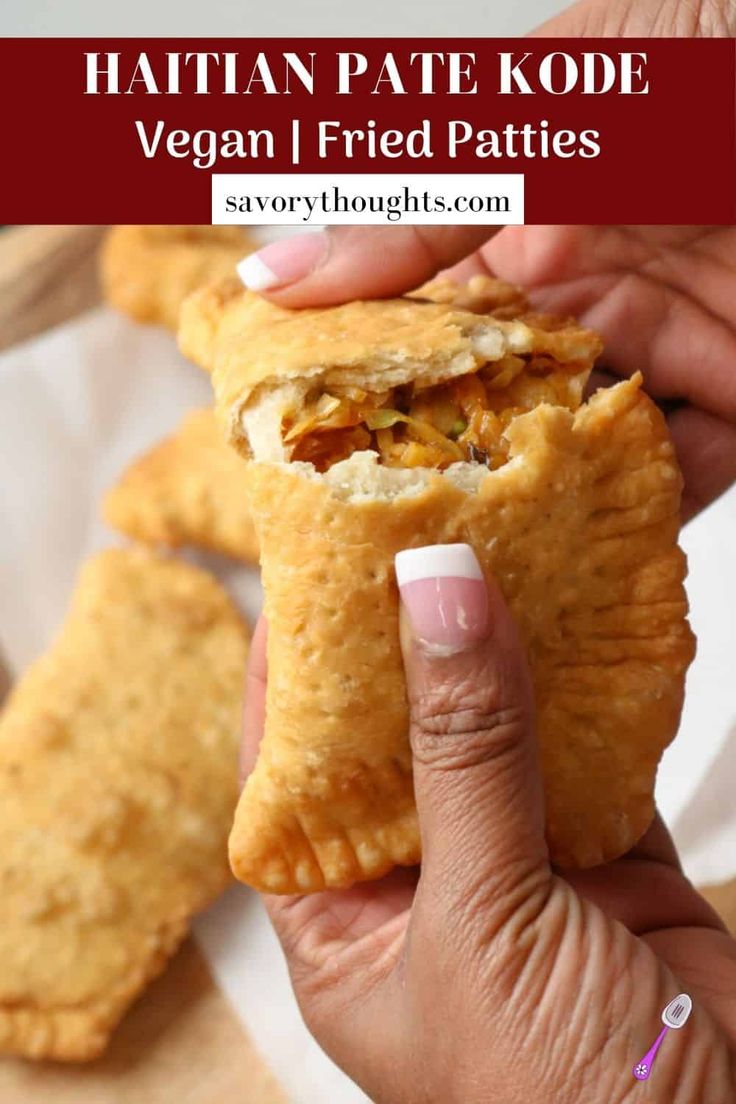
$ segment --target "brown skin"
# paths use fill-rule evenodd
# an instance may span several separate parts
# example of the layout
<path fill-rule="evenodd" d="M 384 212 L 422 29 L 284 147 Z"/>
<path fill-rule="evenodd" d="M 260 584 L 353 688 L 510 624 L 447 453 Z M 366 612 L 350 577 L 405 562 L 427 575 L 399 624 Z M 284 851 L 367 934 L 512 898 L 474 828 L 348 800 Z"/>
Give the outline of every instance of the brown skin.
<path fill-rule="evenodd" d="M 266 898 L 267 908 L 282 942 L 305 1021 L 325 1049 L 378 1104 L 493 1103 L 616 1104 L 641 1098 L 676 1104 L 722 1104 L 736 1098 L 736 944 L 681 871 L 672 842 L 659 819 L 631 854 L 602 868 L 563 875 L 551 869 L 546 852 L 529 673 L 512 619 L 498 590 L 491 591 L 490 638 L 448 659 L 425 654 L 404 632 L 403 646 L 412 714 L 411 736 L 424 857 L 421 872 L 400 869 L 378 882 L 306 897 Z M 681 990 L 693 996 L 694 1010 L 688 1025 L 659 1052 L 648 1098 L 631 1071 L 658 1033 L 661 1009 Z M 252 767 L 263 728 L 266 624 L 261 620 L 251 654 L 244 763 L 245 774 Z"/>
<path fill-rule="evenodd" d="M 629 856 L 595 870 L 562 875 L 549 866 L 543 835 L 543 806 L 535 749 L 533 706 L 526 663 L 503 599 L 493 590 L 490 638 L 464 652 L 442 660 L 427 655 L 404 634 L 405 665 L 412 710 L 411 736 L 424 857 L 421 873 L 406 869 L 346 892 L 265 900 L 284 949 L 304 1018 L 322 1045 L 378 1104 L 529 1104 L 616 1104 L 643 1099 L 678 1104 L 721 1104 L 736 1099 L 736 944 L 683 874 L 673 845 L 659 818 Z M 483 270 L 529 287 L 535 307 L 576 314 L 606 339 L 605 368 L 616 377 L 641 369 L 647 389 L 665 407 L 686 480 L 684 511 L 689 518 L 736 480 L 736 232 L 733 228 L 529 227 L 502 230 L 474 227 L 344 229 L 329 232 L 330 245 L 317 271 L 269 295 L 281 304 L 295 307 L 398 294 L 453 266 L 458 279 Z M 539 30 L 544 35 L 736 35 L 734 3 L 663 0 L 616 4 L 584 0 Z M 265 682 L 265 626 L 260 624 L 251 654 L 243 771 L 252 768 L 263 727 Z M 634 1081 L 632 1067 L 656 1038 L 662 1007 L 681 990 L 692 995 L 695 1010 L 683 1031 L 669 1034 L 647 1086 Z"/>

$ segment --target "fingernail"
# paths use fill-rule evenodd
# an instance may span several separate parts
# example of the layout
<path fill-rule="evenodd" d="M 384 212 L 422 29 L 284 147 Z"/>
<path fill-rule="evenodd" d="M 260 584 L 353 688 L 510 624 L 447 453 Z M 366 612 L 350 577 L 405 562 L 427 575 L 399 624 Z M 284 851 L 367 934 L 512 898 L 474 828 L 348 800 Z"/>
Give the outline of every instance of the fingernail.
<path fill-rule="evenodd" d="M 402 601 L 409 618 L 414 639 L 431 650 L 451 652 L 469 647 L 487 636 L 489 627 L 489 611 L 487 589 L 479 563 L 471 547 L 466 544 L 428 546 L 399 552 L 395 559 L 396 574 Z"/>
<path fill-rule="evenodd" d="M 287 285 L 305 277 L 317 267 L 326 255 L 328 244 L 328 235 L 323 231 L 297 235 L 271 243 L 255 253 L 251 254 L 238 263 L 237 270 L 239 276 L 246 288 L 255 291 L 262 291 Z"/>

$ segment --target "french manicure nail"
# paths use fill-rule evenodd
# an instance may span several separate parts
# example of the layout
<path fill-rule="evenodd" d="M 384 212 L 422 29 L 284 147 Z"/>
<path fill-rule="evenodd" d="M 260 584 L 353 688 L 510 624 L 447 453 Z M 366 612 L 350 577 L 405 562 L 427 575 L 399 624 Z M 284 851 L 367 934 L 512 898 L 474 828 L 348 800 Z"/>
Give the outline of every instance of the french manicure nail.
<path fill-rule="evenodd" d="M 314 270 L 327 254 L 328 236 L 322 231 L 295 235 L 295 236 L 270 243 L 257 252 L 247 256 L 236 265 L 239 278 L 250 291 L 262 291 L 284 286 L 302 279 Z"/>
<path fill-rule="evenodd" d="M 462 650 L 485 638 L 489 628 L 488 594 L 480 565 L 471 547 L 466 544 L 428 546 L 399 552 L 395 559 L 396 574 L 402 600 L 409 618 L 414 638 L 431 650 L 449 651 Z"/>

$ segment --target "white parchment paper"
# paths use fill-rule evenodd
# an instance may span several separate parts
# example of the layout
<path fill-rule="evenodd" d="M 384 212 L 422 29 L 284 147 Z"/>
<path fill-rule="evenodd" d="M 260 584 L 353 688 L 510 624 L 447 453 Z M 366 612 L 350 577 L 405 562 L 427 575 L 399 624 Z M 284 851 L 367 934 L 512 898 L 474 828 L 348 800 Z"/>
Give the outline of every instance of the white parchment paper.
<path fill-rule="evenodd" d="M 98 310 L 0 357 L 0 653 L 16 674 L 43 651 L 63 617 L 81 561 L 92 552 L 123 539 L 106 529 L 98 514 L 101 495 L 128 462 L 173 429 L 185 411 L 211 403 L 209 378 L 178 355 L 172 336 L 157 329 L 138 326 L 107 310 Z M 305 1029 L 292 994 L 281 952 L 256 895 L 237 886 L 196 922 L 195 931 L 218 981 L 295 1104 L 362 1104 L 367 1098 L 327 1059 Z M 253 619 L 261 603 L 257 572 L 198 556 L 218 572 Z"/>
<path fill-rule="evenodd" d="M 90 552 L 119 541 L 100 521 L 98 501 L 127 462 L 174 428 L 183 412 L 210 401 L 209 379 L 180 357 L 170 334 L 134 324 L 102 308 L 0 357 L 0 649 L 11 668 L 18 673 L 43 650 L 63 617 L 79 565 Z M 690 558 L 689 588 L 693 625 L 700 638 L 699 653 L 689 678 L 688 699 L 679 738 L 665 756 L 658 782 L 658 803 L 682 847 L 688 872 L 696 880 L 717 880 L 736 875 L 736 489 L 732 491 L 685 529 L 683 541 Z M 279 949 L 256 896 L 237 886 L 196 923 L 196 932 L 219 982 L 295 1104 L 357 1104 L 367 1098 L 324 1057 L 302 1025 Z M 252 616 L 257 610 L 261 596 L 256 572 L 220 564 L 218 569 Z"/>

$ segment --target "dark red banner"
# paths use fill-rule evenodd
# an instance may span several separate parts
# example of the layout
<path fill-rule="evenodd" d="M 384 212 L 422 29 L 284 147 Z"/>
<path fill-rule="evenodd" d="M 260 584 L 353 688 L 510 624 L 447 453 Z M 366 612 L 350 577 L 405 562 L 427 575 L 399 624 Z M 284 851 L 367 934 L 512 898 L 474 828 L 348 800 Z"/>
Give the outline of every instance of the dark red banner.
<path fill-rule="evenodd" d="M 7 39 L 0 42 L 0 90 L 3 118 L 3 170 L 0 185 L 0 219 L 4 222 L 209 222 L 211 173 L 395 173 L 482 173 L 524 173 L 527 223 L 724 223 L 736 221 L 736 45 L 732 40 L 554 39 L 415 40 Z"/>

